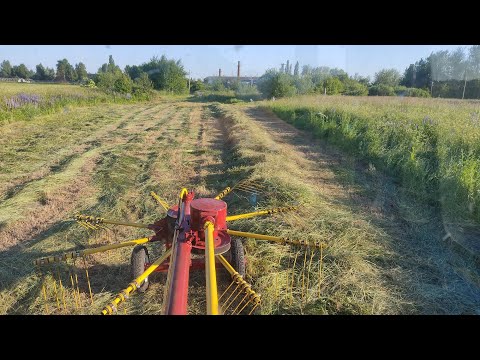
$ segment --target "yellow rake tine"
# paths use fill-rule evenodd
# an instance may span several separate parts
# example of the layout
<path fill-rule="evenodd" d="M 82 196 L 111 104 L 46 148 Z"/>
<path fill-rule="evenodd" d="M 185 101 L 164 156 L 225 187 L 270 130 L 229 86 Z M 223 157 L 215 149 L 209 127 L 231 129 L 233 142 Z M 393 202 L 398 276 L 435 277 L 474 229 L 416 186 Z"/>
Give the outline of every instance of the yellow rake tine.
<path fill-rule="evenodd" d="M 82 303 L 80 294 L 78 278 L 76 268 L 76 259 L 74 259 L 73 262 L 73 270 L 75 277 L 76 290 L 78 298 L 80 308 L 81 306 L 82 308 Z"/>
<path fill-rule="evenodd" d="M 125 306 L 124 309 L 124 315 L 127 315 L 127 310 Z"/>
<path fill-rule="evenodd" d="M 302 272 L 302 301 L 301 303 L 303 308 L 304 291 L 305 285 L 305 272 L 306 262 L 308 250 L 309 249 L 307 246 L 307 250 L 306 248 L 304 258 Z"/>
<path fill-rule="evenodd" d="M 236 308 L 232 311 L 232 315 L 236 315 L 235 314 L 236 311 L 247 297 L 248 295 L 249 297 L 248 291 L 247 294 L 241 299 Z"/>
<path fill-rule="evenodd" d="M 61 310 L 60 301 L 58 297 L 58 293 L 56 284 L 56 280 L 54 275 L 52 272 L 52 276 L 54 283 L 53 281 L 54 287 L 54 291 L 56 299 L 57 305 L 58 310 Z"/>
<path fill-rule="evenodd" d="M 315 254 L 316 253 L 312 250 L 311 249 L 311 254 L 309 262 L 309 264 L 307 272 L 307 276 L 306 293 L 306 301 L 308 301 L 308 296 L 309 284 L 309 280 L 311 268 L 312 261 Z"/>
<path fill-rule="evenodd" d="M 279 295 L 278 278 L 278 271 L 276 271 L 275 274 L 275 296 L 278 300 Z M 278 265 L 278 269 L 280 269 L 281 261 L 281 253 L 279 256 Z M 277 303 L 278 305 L 278 302 Z"/>
<path fill-rule="evenodd" d="M 77 297 L 76 291 L 74 283 L 73 276 L 71 270 L 69 272 L 72 288 L 73 292 L 73 294 L 75 301 L 76 308 L 78 311 L 79 307 Z"/>
<path fill-rule="evenodd" d="M 263 190 L 252 187 L 244 186 L 240 186 L 235 189 L 239 190 L 243 190 L 247 192 L 263 193 L 264 192 Z"/>
<path fill-rule="evenodd" d="M 62 296 L 62 300 L 64 308 L 64 312 L 66 313 L 67 309 L 65 299 L 65 292 L 64 287 L 63 287 L 61 278 L 60 273 L 58 267 L 57 270 L 57 275 L 59 279 L 59 284 Z"/>
<path fill-rule="evenodd" d="M 248 315 L 251 315 L 257 307 L 259 304 L 260 303 L 256 303 L 252 309 L 249 313 Z"/>
<path fill-rule="evenodd" d="M 237 315 L 240 314 L 241 314 L 241 313 L 250 302 L 252 301 L 253 297 L 251 297 L 239 311 L 237 314 Z"/>
<path fill-rule="evenodd" d="M 320 250 L 319 268 L 319 281 L 318 296 L 320 299 L 321 289 L 322 274 L 322 270 L 323 252 L 323 248 L 321 245 Z"/>
<path fill-rule="evenodd" d="M 295 269 L 297 258 L 299 254 L 299 251 L 298 251 L 295 256 L 295 257 L 292 269 L 292 275 L 291 292 L 290 305 L 292 305 L 293 299 L 293 290 L 295 275 Z"/>
<path fill-rule="evenodd" d="M 241 284 L 239 282 L 237 285 L 230 295 L 227 299 L 224 304 L 227 304 L 229 300 L 237 290 L 238 288 Z M 224 307 L 224 311 L 225 311 L 229 308 L 225 306 Z"/>
<path fill-rule="evenodd" d="M 225 305 L 225 313 L 229 307 L 233 305 L 234 302 L 242 292 L 241 289 L 231 302 L 227 305 Z"/>
<path fill-rule="evenodd" d="M 77 222 L 78 224 L 87 229 L 90 229 L 84 222 L 78 221 Z"/>
<path fill-rule="evenodd" d="M 45 282 L 45 278 L 43 279 L 42 290 L 45 302 L 46 315 L 47 314 L 49 313 L 48 303 L 47 302 L 47 298 Z"/>
<path fill-rule="evenodd" d="M 225 291 L 222 293 L 218 300 L 219 302 L 221 299 L 227 292 L 235 282 L 236 281 L 232 281 Z"/>
<path fill-rule="evenodd" d="M 79 301 L 79 305 L 80 307 L 82 306 L 82 302 L 80 297 L 80 293 L 78 279 L 77 273 L 75 271 L 75 276 L 76 290 Z"/>
<path fill-rule="evenodd" d="M 91 287 L 89 276 L 89 275 L 85 258 L 83 255 L 83 259 L 86 275 L 89 291 L 91 302 L 92 306 L 93 304 L 93 297 Z"/>

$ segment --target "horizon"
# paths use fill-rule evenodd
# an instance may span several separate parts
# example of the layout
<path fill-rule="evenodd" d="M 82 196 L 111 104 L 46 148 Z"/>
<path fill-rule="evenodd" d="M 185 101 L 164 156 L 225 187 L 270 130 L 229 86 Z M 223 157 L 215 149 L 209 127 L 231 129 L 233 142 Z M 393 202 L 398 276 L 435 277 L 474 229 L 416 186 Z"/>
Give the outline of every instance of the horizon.
<path fill-rule="evenodd" d="M 223 76 L 237 76 L 237 62 L 241 61 L 241 76 L 262 76 L 267 69 L 278 68 L 288 60 L 294 65 L 298 60 L 300 67 L 307 65 L 316 67 L 323 66 L 342 69 L 352 76 L 356 74 L 373 78 L 375 73 L 383 69 L 394 68 L 402 74 L 409 65 L 429 56 L 433 52 L 441 50 L 453 50 L 459 47 L 467 48 L 471 45 L 164 45 L 0 45 L 0 61 L 7 60 L 13 65 L 24 64 L 34 72 L 37 64 L 56 69 L 57 61 L 65 58 L 73 65 L 80 62 L 84 63 L 88 73 L 96 73 L 103 64 L 108 62 L 108 58 L 111 54 L 115 62 L 123 71 L 126 65 L 139 65 L 149 61 L 152 57 L 165 55 L 169 59 L 180 60 L 189 77 L 202 80 L 209 76 L 218 76 L 218 69 L 222 69 Z"/>

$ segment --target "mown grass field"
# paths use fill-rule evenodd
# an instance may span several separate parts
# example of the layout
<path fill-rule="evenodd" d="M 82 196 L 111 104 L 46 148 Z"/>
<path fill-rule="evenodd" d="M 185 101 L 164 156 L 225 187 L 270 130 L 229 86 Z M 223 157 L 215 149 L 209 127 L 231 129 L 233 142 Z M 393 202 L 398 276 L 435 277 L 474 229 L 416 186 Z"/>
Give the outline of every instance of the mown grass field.
<path fill-rule="evenodd" d="M 31 262 L 36 258 L 83 247 L 117 242 L 149 235 L 146 231 L 122 227 L 93 233 L 68 220 L 77 212 L 136 222 L 149 223 L 164 216 L 164 211 L 148 196 L 152 190 L 172 204 L 183 186 L 193 189 L 198 196 L 214 196 L 225 187 L 248 177 L 263 183 L 268 190 L 259 195 L 256 207 L 244 196 L 235 192 L 226 198 L 231 214 L 298 203 L 302 207 L 295 213 L 232 222 L 231 229 L 325 242 L 322 267 L 318 268 L 319 255 L 292 247 L 253 240 L 244 240 L 247 259 L 247 279 L 262 296 L 261 314 L 361 314 L 474 313 L 478 310 L 479 290 L 456 272 L 453 256 L 436 242 L 443 234 L 433 205 L 424 205 L 420 199 L 410 201 L 409 192 L 396 191 L 402 187 L 381 172 L 364 166 L 355 158 L 313 139 L 311 134 L 297 130 L 255 104 L 223 104 L 193 101 L 183 98 L 162 98 L 150 102 L 86 104 L 63 111 L 0 123 L 0 314 L 96 314 L 130 282 L 130 248 L 90 256 L 87 262 L 94 300 L 91 306 L 83 262 L 77 262 L 73 268 L 60 268 L 66 305 L 55 301 L 52 277 L 59 274 L 34 268 Z M 119 309 L 122 314 L 161 314 L 165 275 L 155 274 L 147 293 L 134 295 Z M 189 314 L 205 314 L 205 281 L 202 271 L 191 276 Z M 74 297 L 68 271 L 79 276 L 80 293 Z M 148 244 L 150 254 L 154 259 L 163 250 L 156 244 Z M 43 300 L 42 284 L 47 285 L 48 301 Z M 220 292 L 229 284 L 223 280 L 219 282 Z M 273 105 L 292 106 L 287 100 Z"/>

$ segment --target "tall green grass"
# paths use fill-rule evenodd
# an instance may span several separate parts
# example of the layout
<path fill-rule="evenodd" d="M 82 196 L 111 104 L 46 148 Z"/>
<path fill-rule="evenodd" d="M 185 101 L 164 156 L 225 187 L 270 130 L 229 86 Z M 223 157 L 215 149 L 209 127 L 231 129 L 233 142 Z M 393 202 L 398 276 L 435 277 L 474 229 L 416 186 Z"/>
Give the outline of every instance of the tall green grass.
<path fill-rule="evenodd" d="M 49 84 L 0 83 L 0 122 L 7 122 L 21 120 L 27 120 L 39 115 L 45 115 L 68 110 L 68 106 L 74 106 L 95 105 L 103 103 L 124 103 L 141 100 L 150 100 L 146 98 L 137 98 L 129 94 L 108 94 L 98 89 L 87 88 L 77 85 Z"/>
<path fill-rule="evenodd" d="M 480 222 L 480 101 L 375 97 L 366 98 L 334 96 L 306 96 L 297 98 L 262 103 L 261 107 L 270 109 L 283 120 L 318 137 L 336 145 L 347 152 L 365 160 L 400 180 L 405 187 L 419 200 L 442 206 L 443 214 L 456 221 Z"/>

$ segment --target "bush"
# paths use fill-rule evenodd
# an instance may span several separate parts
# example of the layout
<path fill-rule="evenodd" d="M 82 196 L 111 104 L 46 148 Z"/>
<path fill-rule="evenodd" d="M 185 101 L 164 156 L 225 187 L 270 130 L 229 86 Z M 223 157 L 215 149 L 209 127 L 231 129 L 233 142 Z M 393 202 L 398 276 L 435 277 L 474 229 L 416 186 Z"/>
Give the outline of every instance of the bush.
<path fill-rule="evenodd" d="M 152 92 L 153 88 L 153 84 L 146 73 L 141 73 L 140 76 L 135 79 L 133 86 L 133 90 L 134 94 L 138 95 L 149 94 Z"/>
<path fill-rule="evenodd" d="M 382 84 L 378 85 L 375 85 L 369 88 L 368 93 L 369 96 L 395 96 L 395 91 L 393 87 Z"/>
<path fill-rule="evenodd" d="M 344 87 L 345 85 L 345 89 L 343 93 L 344 95 L 355 96 L 367 96 L 368 94 L 368 88 L 366 85 L 359 82 L 355 80 L 350 79 L 345 82 Z"/>
<path fill-rule="evenodd" d="M 406 93 L 405 91 L 405 96 L 412 97 L 420 97 L 427 98 L 431 97 L 431 95 L 427 90 L 415 88 L 407 88 Z"/>
<path fill-rule="evenodd" d="M 280 73 L 275 70 L 268 70 L 259 80 L 257 85 L 260 92 L 266 97 L 277 97 L 277 98 L 293 96 L 296 92 L 293 78 L 290 74 Z"/>

